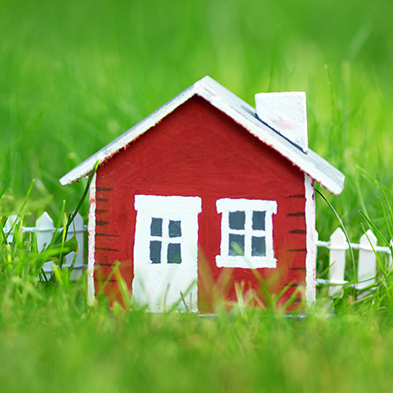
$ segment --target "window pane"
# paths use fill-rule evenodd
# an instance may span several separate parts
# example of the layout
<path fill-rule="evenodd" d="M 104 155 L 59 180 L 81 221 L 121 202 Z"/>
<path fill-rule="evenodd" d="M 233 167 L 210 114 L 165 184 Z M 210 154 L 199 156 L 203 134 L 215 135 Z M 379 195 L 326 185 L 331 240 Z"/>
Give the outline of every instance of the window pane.
<path fill-rule="evenodd" d="M 167 257 L 168 263 L 175 263 L 180 264 L 181 262 L 181 249 L 180 244 L 176 243 L 170 243 L 168 244 Z"/>
<path fill-rule="evenodd" d="M 151 236 L 162 236 L 162 221 L 164 221 L 160 218 L 152 218 L 150 229 L 150 232 Z"/>
<path fill-rule="evenodd" d="M 238 255 L 243 256 L 244 254 L 244 235 L 229 234 L 229 255 L 237 256 Z"/>
<path fill-rule="evenodd" d="M 254 256 L 266 256 L 266 242 L 265 237 L 252 237 L 252 251 L 251 255 Z"/>
<path fill-rule="evenodd" d="M 169 223 L 169 237 L 180 237 L 181 235 L 181 221 L 174 221 L 170 220 Z"/>
<path fill-rule="evenodd" d="M 161 263 L 161 241 L 150 241 L 150 259 L 152 263 Z"/>
<path fill-rule="evenodd" d="M 232 229 L 244 229 L 245 223 L 245 212 L 243 211 L 237 211 L 233 212 L 229 212 L 229 227 Z"/>
<path fill-rule="evenodd" d="M 253 214 L 252 225 L 252 229 L 255 230 L 265 230 L 265 211 L 254 211 Z"/>

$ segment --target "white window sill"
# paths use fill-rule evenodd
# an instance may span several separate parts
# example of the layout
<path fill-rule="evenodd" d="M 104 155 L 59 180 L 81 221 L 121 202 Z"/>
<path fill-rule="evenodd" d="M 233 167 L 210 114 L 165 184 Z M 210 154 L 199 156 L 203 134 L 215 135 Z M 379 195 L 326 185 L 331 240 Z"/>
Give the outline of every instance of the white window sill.
<path fill-rule="evenodd" d="M 238 268 L 254 269 L 259 268 L 277 268 L 277 259 L 273 257 L 256 257 L 234 256 L 226 256 L 216 255 L 216 263 L 217 267 Z"/>

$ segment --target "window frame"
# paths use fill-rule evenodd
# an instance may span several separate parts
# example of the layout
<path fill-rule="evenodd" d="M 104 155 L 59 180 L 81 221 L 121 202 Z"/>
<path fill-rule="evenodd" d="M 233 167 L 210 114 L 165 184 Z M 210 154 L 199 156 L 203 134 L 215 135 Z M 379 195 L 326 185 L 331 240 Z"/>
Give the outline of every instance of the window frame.
<path fill-rule="evenodd" d="M 216 255 L 216 263 L 217 267 L 241 268 L 253 269 L 258 268 L 273 268 L 277 267 L 277 260 L 274 256 L 273 243 L 273 220 L 272 216 L 277 213 L 277 202 L 270 200 L 255 200 L 239 198 L 239 199 L 222 198 L 216 201 L 217 212 L 221 214 L 221 234 L 220 255 Z M 229 255 L 229 234 L 235 234 L 244 235 L 244 255 Z M 231 229 L 229 226 L 229 213 L 238 211 L 245 212 L 245 222 L 244 229 Z M 265 237 L 265 256 L 252 256 L 252 237 Z M 265 211 L 265 230 L 256 230 L 252 228 L 252 216 L 254 211 Z"/>

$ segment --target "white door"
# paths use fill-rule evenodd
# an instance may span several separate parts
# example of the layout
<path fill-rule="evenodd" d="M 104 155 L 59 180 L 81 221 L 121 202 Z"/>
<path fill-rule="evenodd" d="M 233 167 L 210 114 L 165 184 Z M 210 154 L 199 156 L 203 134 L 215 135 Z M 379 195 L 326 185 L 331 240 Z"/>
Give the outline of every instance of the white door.
<path fill-rule="evenodd" d="M 150 311 L 158 312 L 168 310 L 176 305 L 176 309 L 184 311 L 197 311 L 197 265 L 198 243 L 198 215 L 201 211 L 201 198 L 196 197 L 135 195 L 135 208 L 137 212 L 134 251 L 134 279 L 132 284 L 133 298 L 139 305 L 147 305 Z"/>

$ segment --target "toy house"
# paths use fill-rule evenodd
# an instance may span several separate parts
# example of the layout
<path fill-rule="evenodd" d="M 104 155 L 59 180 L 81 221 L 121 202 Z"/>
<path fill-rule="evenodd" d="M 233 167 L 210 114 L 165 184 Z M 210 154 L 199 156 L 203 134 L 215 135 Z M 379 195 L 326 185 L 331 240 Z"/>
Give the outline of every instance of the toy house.
<path fill-rule="evenodd" d="M 88 280 L 89 292 L 92 300 L 104 281 L 108 281 L 103 292 L 111 301 L 120 297 L 116 275 L 110 275 L 116 262 L 120 262 L 119 270 L 136 302 L 147 305 L 151 311 L 161 311 L 175 305 L 180 310 L 210 312 L 217 294 L 229 301 L 236 301 L 240 288 L 257 296 L 260 302 L 266 302 L 266 289 L 273 297 L 286 288 L 280 299 L 282 305 L 294 294 L 295 299 L 290 309 L 297 308 L 303 301 L 312 302 L 315 297 L 315 222 L 314 182 L 318 182 L 333 194 L 339 194 L 343 190 L 344 175 L 308 148 L 305 93 L 269 93 L 256 95 L 256 110 L 209 77 L 205 77 L 191 86 L 60 179 L 63 186 L 91 173 L 98 160 L 99 164 L 90 188 Z"/>

